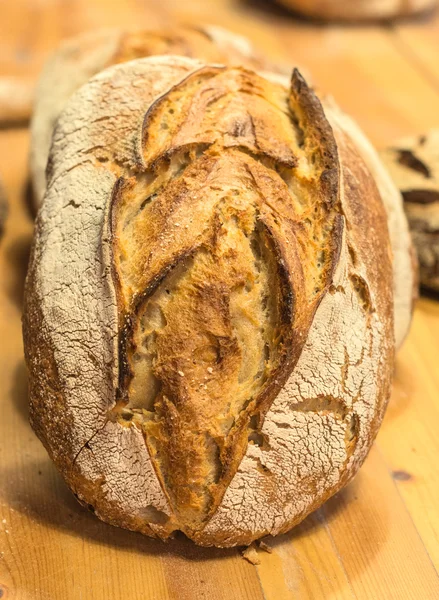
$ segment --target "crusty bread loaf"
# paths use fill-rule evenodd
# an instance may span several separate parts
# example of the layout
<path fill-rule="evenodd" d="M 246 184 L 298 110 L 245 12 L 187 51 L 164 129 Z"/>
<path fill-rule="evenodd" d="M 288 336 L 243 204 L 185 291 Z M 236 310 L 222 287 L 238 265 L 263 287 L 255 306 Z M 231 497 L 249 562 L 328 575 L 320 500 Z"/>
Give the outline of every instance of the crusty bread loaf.
<path fill-rule="evenodd" d="M 420 268 L 420 284 L 428 288 L 439 292 L 439 130 L 432 130 L 425 135 L 406 138 L 396 143 L 390 148 L 382 152 L 381 156 L 396 184 L 401 191 L 404 201 L 404 206 L 409 222 L 411 232 L 418 255 Z"/>
<path fill-rule="evenodd" d="M 349 481 L 363 462 L 380 425 L 389 395 L 394 358 L 391 250 L 385 212 L 376 184 L 351 139 L 335 120 L 332 129 L 320 102 L 296 70 L 290 88 L 243 68 L 206 65 L 191 59 L 173 56 L 142 59 L 114 66 L 95 76 L 73 96 L 60 117 L 54 135 L 49 163 L 47 195 L 38 216 L 25 294 L 24 338 L 30 385 L 30 416 L 32 425 L 76 496 L 106 522 L 165 539 L 179 529 L 200 545 L 232 546 L 287 531 Z"/>
<path fill-rule="evenodd" d="M 33 115 L 31 126 L 31 153 L 30 162 L 34 194 L 35 210 L 40 206 L 46 187 L 46 168 L 54 125 L 60 113 L 70 96 L 92 76 L 108 66 L 138 58 L 156 55 L 180 55 L 202 60 L 208 63 L 241 64 L 258 70 L 283 71 L 282 67 L 273 64 L 257 53 L 247 39 L 219 27 L 206 25 L 198 28 L 188 26 L 158 31 L 144 31 L 100 30 L 86 33 L 65 41 L 54 53 L 47 62 L 40 77 L 36 90 Z"/>
<path fill-rule="evenodd" d="M 319 19 L 328 20 L 353 21 L 365 21 L 389 19 L 417 14 L 433 8 L 437 4 L 437 0 L 279 0 L 281 4 L 298 12 L 304 15 Z"/>

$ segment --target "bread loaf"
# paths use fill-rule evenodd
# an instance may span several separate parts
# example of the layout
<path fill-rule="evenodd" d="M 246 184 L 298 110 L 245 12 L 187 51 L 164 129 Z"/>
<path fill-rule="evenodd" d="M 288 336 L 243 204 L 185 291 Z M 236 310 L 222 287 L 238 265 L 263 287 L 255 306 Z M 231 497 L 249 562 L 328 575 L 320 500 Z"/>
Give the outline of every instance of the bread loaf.
<path fill-rule="evenodd" d="M 382 158 L 395 182 L 402 194 L 413 240 L 418 254 L 420 269 L 420 284 L 432 290 L 439 291 L 439 130 L 432 130 L 425 135 L 406 138 L 395 144 L 390 148 L 382 152 Z"/>
<path fill-rule="evenodd" d="M 279 0 L 283 5 L 307 16 L 325 20 L 356 21 L 364 21 L 390 19 L 397 17 L 407 16 L 420 13 L 433 8 L 437 4 L 437 0 L 317 0 Z"/>
<path fill-rule="evenodd" d="M 173 56 L 142 59 L 111 67 L 94 77 L 72 97 L 57 122 L 49 162 L 47 195 L 38 216 L 26 287 L 23 323 L 26 359 L 29 371 L 31 423 L 75 495 L 106 522 L 165 539 L 179 529 L 198 544 L 225 547 L 250 543 L 261 536 L 286 532 L 350 480 L 364 460 L 381 423 L 390 390 L 394 358 L 391 250 L 384 207 L 374 180 L 347 133 L 334 121 L 331 128 L 321 103 L 296 70 L 289 87 L 244 68 L 207 65 L 191 59 Z"/>
<path fill-rule="evenodd" d="M 54 125 L 59 115 L 70 96 L 92 76 L 108 66 L 147 56 L 158 55 L 181 55 L 199 59 L 209 63 L 241 64 L 259 70 L 278 71 L 283 69 L 271 63 L 255 51 L 248 40 L 219 27 L 214 26 L 190 27 L 186 26 L 160 31 L 142 31 L 103 30 L 86 33 L 65 41 L 54 53 L 46 63 L 37 85 L 31 129 L 31 152 L 30 163 L 34 194 L 35 210 L 40 206 L 46 187 L 46 168 Z"/>

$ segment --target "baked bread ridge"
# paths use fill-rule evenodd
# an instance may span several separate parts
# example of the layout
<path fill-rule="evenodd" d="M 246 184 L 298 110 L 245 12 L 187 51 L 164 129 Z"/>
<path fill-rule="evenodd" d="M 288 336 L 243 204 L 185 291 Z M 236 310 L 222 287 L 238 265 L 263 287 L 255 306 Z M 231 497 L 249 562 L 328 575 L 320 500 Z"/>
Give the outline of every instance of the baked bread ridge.
<path fill-rule="evenodd" d="M 348 2 L 344 0 L 281 0 L 282 4 L 305 15 L 320 19 L 348 21 L 363 21 L 388 19 L 398 17 L 402 17 L 421 13 L 433 8 L 437 4 L 436 0 L 352 0 Z"/>
<path fill-rule="evenodd" d="M 24 336 L 30 383 L 32 424 L 73 491 L 106 522 L 165 538 L 178 528 L 199 544 L 225 546 L 246 544 L 263 535 L 285 531 L 342 486 L 357 471 L 377 431 L 388 396 L 393 363 L 391 265 L 386 219 L 377 188 L 349 139 L 329 126 L 319 102 L 296 72 L 290 91 L 245 69 L 207 66 L 177 57 L 159 57 L 113 66 L 92 79 L 70 100 L 58 123 L 52 147 L 47 197 L 39 214 L 25 297 Z M 198 358 L 184 329 L 192 324 L 192 338 L 211 336 Z M 243 353 L 247 339 L 253 340 L 252 352 Z M 143 400 L 135 386 L 149 390 Z M 235 415 L 230 424 L 220 411 Z M 207 274 L 209 293 L 201 286 Z M 137 258 L 146 268 L 136 271 Z M 360 201 L 367 192 L 368 206 Z M 203 435 L 207 443 L 196 445 Z"/>
<path fill-rule="evenodd" d="M 418 296 L 418 283 L 416 255 L 409 229 L 406 215 L 404 211 L 403 199 L 388 170 L 375 149 L 354 120 L 340 109 L 332 98 L 328 97 L 323 100 L 327 117 L 332 124 L 339 127 L 350 137 L 374 178 L 386 210 L 393 257 L 394 305 L 395 340 L 396 350 L 401 347 L 409 331 L 414 307 L 414 303 Z"/>
<path fill-rule="evenodd" d="M 381 151 L 381 157 L 388 170 L 404 199 L 404 207 L 409 223 L 411 233 L 418 257 L 420 270 L 420 282 L 423 287 L 439 292 L 439 129 L 433 129 L 424 135 L 408 137 L 398 141 L 389 148 Z"/>
<path fill-rule="evenodd" d="M 81 34 L 63 42 L 47 61 L 40 76 L 36 89 L 33 114 L 31 124 L 31 146 L 30 165 L 34 195 L 33 199 L 35 211 L 40 206 L 46 187 L 46 168 L 54 126 L 58 117 L 70 96 L 91 77 L 108 66 L 138 58 L 156 55 L 180 55 L 202 60 L 209 63 L 242 64 L 260 70 L 278 71 L 278 67 L 258 54 L 247 39 L 217 26 L 206 25 L 197 27 L 183 26 L 158 30 L 133 30 L 105 29 Z"/>

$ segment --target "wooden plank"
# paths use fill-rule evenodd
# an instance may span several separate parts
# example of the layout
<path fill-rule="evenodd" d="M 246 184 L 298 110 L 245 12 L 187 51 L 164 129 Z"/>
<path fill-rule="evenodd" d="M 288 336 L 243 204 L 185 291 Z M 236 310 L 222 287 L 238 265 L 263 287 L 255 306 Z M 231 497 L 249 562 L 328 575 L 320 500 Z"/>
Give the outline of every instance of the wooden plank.
<path fill-rule="evenodd" d="M 434 13 L 427 15 L 420 19 L 411 21 L 404 21 L 395 25 L 393 29 L 394 33 L 394 42 L 396 47 L 406 59 L 407 61 L 412 63 L 424 76 L 436 90 L 439 90 L 439 10 Z"/>
<path fill-rule="evenodd" d="M 291 532 L 278 538 L 268 538 L 268 542 L 274 551 L 270 554 L 263 552 L 259 553 L 261 563 L 257 568 L 266 600 L 288 600 L 294 597 L 298 598 L 317 599 L 335 597 L 341 599 L 351 600 L 356 597 L 353 592 L 342 562 L 336 550 L 333 538 L 328 528 L 323 512 L 319 510 L 312 514 L 302 523 Z"/>
<path fill-rule="evenodd" d="M 192 600 L 196 599 L 217 600 L 228 600 L 232 598 L 251 600 L 265 600 L 261 585 L 255 567 L 243 559 L 239 549 L 222 550 L 213 548 L 209 549 L 198 548 L 191 542 L 185 540 L 178 543 L 166 544 L 172 548 L 164 557 L 166 577 L 172 600 Z"/>
<path fill-rule="evenodd" d="M 439 496 L 439 471 L 437 467 L 437 458 L 439 454 L 439 439 L 437 433 L 439 425 L 439 411 L 438 394 L 439 384 L 437 340 L 432 323 L 436 324 L 437 333 L 439 333 L 439 304 L 430 302 L 434 317 L 423 311 L 421 307 L 429 301 L 422 300 L 420 308 L 416 312 L 412 332 L 398 358 L 393 396 L 390 403 L 384 423 L 378 438 L 379 447 L 386 462 L 393 475 L 396 484 L 426 548 L 437 569 L 439 568 L 439 517 L 437 511 L 437 500 Z"/>
<path fill-rule="evenodd" d="M 31 76 L 36 77 L 47 55 L 54 50 L 61 40 L 85 31 L 94 30 L 98 28 L 126 27 L 139 28 L 153 28 L 168 20 L 167 15 L 161 8 L 160 3 L 141 3 L 136 0 L 113 1 L 109 6 L 108 1 L 102 0 L 65 2 L 61 0 L 41 0 L 34 2 L 27 0 L 0 0 L 0 14 L 7 15 L 7 27 L 3 27 L 0 39 L 0 73 L 4 75 Z"/>
<path fill-rule="evenodd" d="M 328 501 L 322 508 L 337 549 L 354 592 L 360 598 L 412 598 L 433 599 L 439 597 L 439 582 L 437 574 L 410 516 L 392 480 L 376 446 L 374 446 L 354 483 Z M 335 518 L 330 514 L 336 510 Z"/>

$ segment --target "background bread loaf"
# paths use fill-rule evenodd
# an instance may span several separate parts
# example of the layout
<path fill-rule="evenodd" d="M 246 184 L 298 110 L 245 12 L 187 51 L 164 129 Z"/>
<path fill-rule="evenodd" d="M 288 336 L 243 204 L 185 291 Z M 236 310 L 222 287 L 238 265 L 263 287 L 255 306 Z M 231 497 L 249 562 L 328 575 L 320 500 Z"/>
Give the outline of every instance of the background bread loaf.
<path fill-rule="evenodd" d="M 381 153 L 382 159 L 387 167 L 397 187 L 401 190 L 413 240 L 418 254 L 420 270 L 420 284 L 428 288 L 439 292 L 439 130 L 433 130 L 424 135 L 403 139 Z"/>
<path fill-rule="evenodd" d="M 377 20 L 386 19 L 417 14 L 432 8 L 437 4 L 437 0 L 279 0 L 282 4 L 305 15 L 320 19 L 348 21 Z"/>
<path fill-rule="evenodd" d="M 17 126 L 21 126 L 27 123 L 31 117 L 33 99 L 34 87 L 32 83 L 28 80 L 15 77 L 0 76 L 0 127 Z"/>
<path fill-rule="evenodd" d="M 284 71 L 257 53 L 246 38 L 232 33 L 220 27 L 207 25 L 198 27 L 180 27 L 157 31 L 141 30 L 137 31 L 107 30 L 89 32 L 66 41 L 58 48 L 47 62 L 40 77 L 36 90 L 33 115 L 31 126 L 31 172 L 33 185 L 35 209 L 40 205 L 46 189 L 46 168 L 54 125 L 60 113 L 71 95 L 92 76 L 112 64 L 125 62 L 138 58 L 156 55 L 180 55 L 199 59 L 210 63 L 231 64 L 242 64 L 258 70 Z"/>
<path fill-rule="evenodd" d="M 320 102 L 296 71 L 290 89 L 240 67 L 207 66 L 193 60 L 172 56 L 138 60 L 108 68 L 93 78 L 71 98 L 57 123 L 51 150 L 48 193 L 38 217 L 25 294 L 24 341 L 30 380 L 30 416 L 32 425 L 75 494 L 105 521 L 163 539 L 179 529 L 201 545 L 232 546 L 288 530 L 345 484 L 359 469 L 378 430 L 389 395 L 394 353 L 391 250 L 385 212 L 376 184 L 351 139 L 335 122 L 331 128 Z"/>

